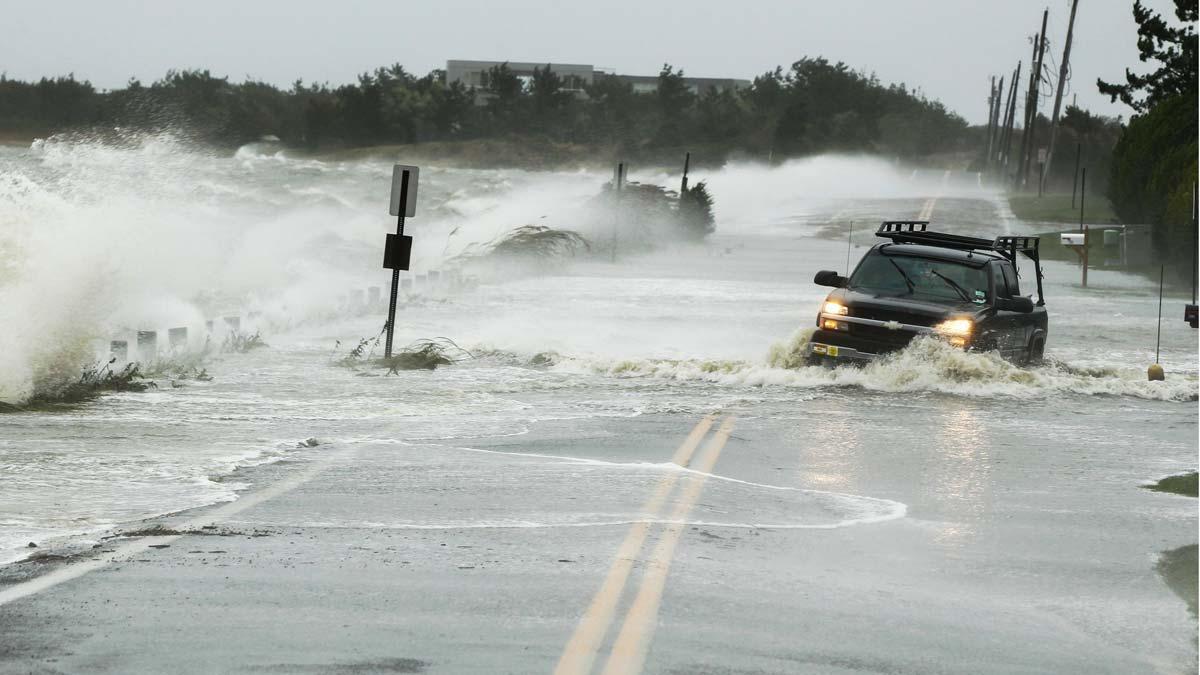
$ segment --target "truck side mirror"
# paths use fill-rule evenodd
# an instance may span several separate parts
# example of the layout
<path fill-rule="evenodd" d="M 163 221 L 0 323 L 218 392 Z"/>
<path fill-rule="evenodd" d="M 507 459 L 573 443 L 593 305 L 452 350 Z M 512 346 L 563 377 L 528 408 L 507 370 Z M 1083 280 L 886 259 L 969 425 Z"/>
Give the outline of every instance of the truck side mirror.
<path fill-rule="evenodd" d="M 814 277 L 814 283 L 818 285 L 839 288 L 845 288 L 848 282 L 848 278 L 838 275 L 835 271 L 829 270 L 823 270 L 816 273 Z"/>
<path fill-rule="evenodd" d="M 1011 298 L 996 298 L 994 305 L 997 310 L 1024 313 L 1030 313 L 1034 311 L 1034 304 L 1031 298 L 1027 297 L 1020 296 Z"/>

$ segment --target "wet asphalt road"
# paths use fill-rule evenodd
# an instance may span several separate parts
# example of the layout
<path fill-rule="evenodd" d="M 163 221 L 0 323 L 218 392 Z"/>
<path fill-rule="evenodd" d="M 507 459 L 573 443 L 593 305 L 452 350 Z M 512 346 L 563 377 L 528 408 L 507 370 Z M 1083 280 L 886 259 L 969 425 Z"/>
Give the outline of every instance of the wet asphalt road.
<path fill-rule="evenodd" d="M 824 529 L 685 525 L 680 530 L 645 652 L 645 673 L 843 673 L 1186 672 L 1195 655 L 1195 622 L 1153 569 L 1158 552 L 1195 540 L 1195 501 L 1140 490 L 1120 451 L 1098 447 L 1086 469 L 1066 469 L 1061 448 L 1010 422 L 981 419 L 984 433 L 1010 434 L 986 459 L 935 444 L 923 450 L 898 442 L 883 456 L 870 457 L 829 441 L 842 406 L 818 401 L 791 411 L 748 407 L 714 417 L 706 443 L 726 424 L 730 433 L 712 473 L 764 486 L 810 486 L 907 504 L 905 517 Z M 534 500 L 570 497 L 540 492 L 536 477 L 557 464 L 524 454 L 583 457 L 603 462 L 671 459 L 702 418 L 665 415 L 541 425 L 529 435 L 476 441 L 475 449 L 522 454 L 487 454 L 488 462 L 465 462 L 438 446 L 318 446 L 290 460 L 247 470 L 255 485 L 276 485 L 278 495 L 215 521 L 216 507 L 157 521 L 192 533 L 125 555 L 93 572 L 0 606 L 0 672 L 480 672 L 553 672 L 635 523 L 591 526 L 418 529 L 378 525 L 466 499 L 483 515 Z M 755 522 L 757 493 L 765 522 L 779 497 L 766 487 L 728 496 L 724 483 L 661 468 L 649 470 L 647 487 L 677 481 L 663 505 L 674 513 L 688 504 L 681 493 L 698 493 L 690 518 L 707 519 L 720 510 L 729 520 Z M 663 560 L 655 555 L 669 526 L 650 527 L 594 650 L 595 672 L 602 672 L 645 587 Z M 912 409 L 930 424 L 961 424 L 984 407 L 945 398 Z M 520 463 L 535 481 L 481 487 L 500 464 Z M 1163 437 L 1182 455 L 1194 426 Z M 414 488 L 413 474 L 441 474 L 436 487 Z M 113 539 L 81 556 L 88 558 L 135 540 Z M 887 435 L 886 427 L 867 425 L 862 436 Z M 579 465 L 571 471 L 605 471 L 602 465 Z M 23 567 L 7 567 L 9 582 Z"/>

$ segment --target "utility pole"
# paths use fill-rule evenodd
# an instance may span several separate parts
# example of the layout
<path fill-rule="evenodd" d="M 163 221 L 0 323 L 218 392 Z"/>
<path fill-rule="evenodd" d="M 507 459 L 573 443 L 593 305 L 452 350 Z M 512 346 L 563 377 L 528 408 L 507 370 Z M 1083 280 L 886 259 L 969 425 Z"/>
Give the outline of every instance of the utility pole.
<path fill-rule="evenodd" d="M 1035 92 L 1037 47 L 1036 42 L 1032 46 L 1031 65 L 1028 86 L 1026 92 L 1023 116 L 1021 143 L 1018 152 L 1014 182 L 1014 189 L 1022 187 L 1023 170 L 1030 131 L 1029 124 L 1033 93 Z M 1036 40 L 1036 34 L 1033 39 Z"/>
<path fill-rule="evenodd" d="M 1078 182 L 1080 168 L 1081 148 L 1081 143 L 1077 142 L 1077 152 L 1072 188 L 1072 196 L 1071 207 L 1074 208 L 1075 204 L 1077 184 Z"/>
<path fill-rule="evenodd" d="M 1078 0 L 1072 0 L 1072 4 L 1070 16 L 1060 69 L 1051 123 L 1051 133 L 1042 182 L 1049 173 L 1053 158 L 1062 96 L 1066 80 L 1073 36 L 1073 27 L 1076 15 Z"/>
<path fill-rule="evenodd" d="M 681 182 L 680 195 L 680 199 L 683 199 L 688 190 L 688 175 L 690 160 L 690 151 L 685 154 L 685 162 Z"/>
<path fill-rule="evenodd" d="M 1018 186 L 1023 187 L 1027 182 L 1030 165 L 1034 148 L 1033 140 L 1036 118 L 1043 62 L 1046 30 L 1048 18 L 1048 8 L 1043 12 L 1043 19 L 1040 34 L 1036 36 L 1032 55 L 1029 88 L 1027 95 L 1026 118 L 1020 162 L 1018 169 L 1019 177 Z"/>
<path fill-rule="evenodd" d="M 999 149 L 1001 134 L 1001 127 L 1003 123 L 1001 113 L 1004 106 L 1001 97 L 1004 93 L 1004 76 L 1001 77 L 995 91 L 995 102 L 993 131 L 989 143 L 989 165 L 998 161 Z"/>
<path fill-rule="evenodd" d="M 1004 125 L 1005 129 L 1002 141 L 1001 154 L 1003 158 L 1002 166 L 1006 169 L 1011 164 L 1011 148 L 1013 132 L 1013 127 L 1015 120 L 1015 109 L 1017 101 L 1017 91 L 1022 65 L 1020 60 L 1010 84 L 1009 100 L 1006 113 L 1006 119 Z"/>
<path fill-rule="evenodd" d="M 992 160 L 992 155 L 995 126 L 995 113 L 997 96 L 996 91 L 996 78 L 992 75 L 989 92 L 988 103 L 989 110 L 988 114 L 987 147 L 985 155 L 985 170 L 990 167 Z"/>

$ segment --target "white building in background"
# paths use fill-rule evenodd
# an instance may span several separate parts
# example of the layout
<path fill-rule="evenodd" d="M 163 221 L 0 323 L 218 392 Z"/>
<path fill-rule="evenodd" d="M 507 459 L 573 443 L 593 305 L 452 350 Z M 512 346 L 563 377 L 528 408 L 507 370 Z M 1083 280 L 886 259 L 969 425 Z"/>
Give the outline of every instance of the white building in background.
<path fill-rule="evenodd" d="M 479 90 L 487 89 L 489 72 L 494 67 L 506 64 L 511 72 L 524 81 L 531 79 L 535 69 L 548 68 L 561 78 L 563 89 L 580 97 L 586 97 L 586 87 L 596 82 L 599 78 L 610 77 L 629 84 L 635 93 L 654 93 L 658 86 L 658 75 L 621 75 L 600 70 L 589 64 L 571 64 L 532 62 L 448 60 L 446 67 L 446 84 L 460 82 L 463 86 L 477 90 L 476 103 L 483 104 L 487 99 L 487 95 Z M 703 95 L 712 90 L 721 91 L 734 91 L 751 86 L 751 81 L 743 79 L 683 77 L 684 82 L 695 95 Z"/>
<path fill-rule="evenodd" d="M 564 90 L 582 94 L 586 86 L 591 85 L 594 81 L 595 69 L 592 65 L 576 64 L 454 60 L 447 60 L 446 77 L 447 84 L 458 82 L 469 88 L 485 89 L 488 85 L 488 74 L 492 68 L 506 63 L 510 71 L 519 78 L 526 81 L 532 78 L 535 70 L 548 68 L 561 79 Z"/>

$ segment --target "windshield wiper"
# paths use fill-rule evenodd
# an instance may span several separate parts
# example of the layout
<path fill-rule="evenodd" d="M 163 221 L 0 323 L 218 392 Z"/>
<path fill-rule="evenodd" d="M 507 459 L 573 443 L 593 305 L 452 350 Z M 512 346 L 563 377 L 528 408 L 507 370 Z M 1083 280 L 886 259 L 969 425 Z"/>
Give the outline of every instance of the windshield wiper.
<path fill-rule="evenodd" d="M 910 294 L 915 292 L 915 284 L 907 274 L 895 261 L 890 258 L 887 258 L 888 262 L 899 272 L 905 282 Z"/>
<path fill-rule="evenodd" d="M 935 270 L 930 270 L 931 274 L 935 275 L 941 279 L 954 289 L 962 299 L 967 302 L 970 302 L 970 297 L 966 290 L 959 285 L 959 284 L 948 277 Z"/>

